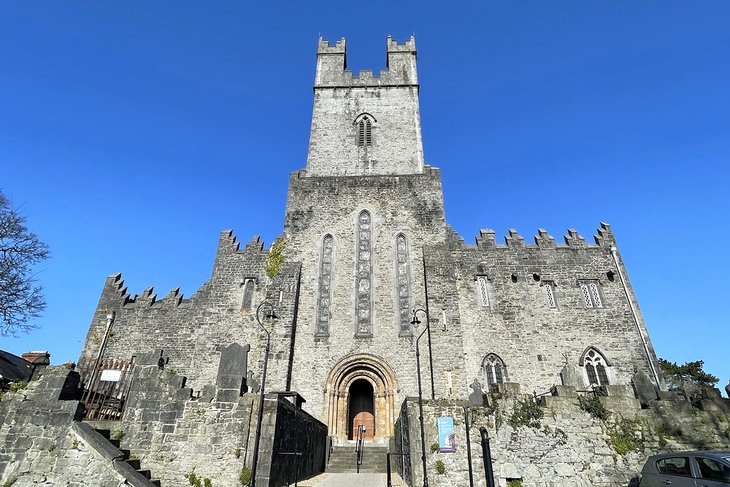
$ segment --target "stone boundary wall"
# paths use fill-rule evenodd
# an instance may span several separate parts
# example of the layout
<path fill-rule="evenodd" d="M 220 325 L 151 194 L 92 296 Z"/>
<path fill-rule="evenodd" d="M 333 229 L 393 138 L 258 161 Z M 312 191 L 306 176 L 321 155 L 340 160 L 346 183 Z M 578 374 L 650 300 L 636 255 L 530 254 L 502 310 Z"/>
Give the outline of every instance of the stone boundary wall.
<path fill-rule="evenodd" d="M 184 475 L 194 472 L 201 479 L 209 478 L 214 486 L 240 486 L 239 477 L 244 467 L 251 468 L 254 447 L 259 395 L 255 393 L 231 394 L 231 390 L 213 386 L 205 388 L 199 397 L 192 397 L 192 389 L 185 387 L 185 378 L 171 372 L 171 368 L 161 368 L 158 364 L 159 352 L 139 355 L 123 420 L 117 426 L 117 437 L 121 437 L 122 448 L 127 449 L 167 487 L 184 487 L 189 485 Z M 290 458 L 275 453 L 297 451 L 305 453 L 299 461 L 300 478 L 308 478 L 323 470 L 327 433 L 326 426 L 284 398 L 282 393 L 272 393 L 265 396 L 258 469 L 257 484 L 262 487 L 286 485 Z"/>
<path fill-rule="evenodd" d="M 561 388 L 559 396 L 548 396 L 541 399 L 538 406 L 530 395 L 511 394 L 506 391 L 500 396 L 492 394 L 485 396 L 485 406 L 469 406 L 467 402 L 442 400 L 424 402 L 427 474 L 432 487 L 468 486 L 468 468 L 465 441 L 465 406 L 471 417 L 470 435 L 474 485 L 486 485 L 479 428 L 486 427 L 489 434 L 496 486 L 506 487 L 509 479 L 522 480 L 523 485 L 546 487 L 628 487 L 638 485 L 640 471 L 647 457 L 661 452 L 702 449 L 730 449 L 730 401 L 711 393 L 690 403 L 675 394 L 675 400 L 654 401 L 643 410 L 633 395 L 600 397 L 592 400 L 594 415 L 580 407 L 574 388 Z M 417 399 L 409 397 L 403 405 L 397 425 L 395 452 L 401 444 L 410 455 L 410 465 L 406 466 L 404 478 L 410 487 L 422 485 L 421 449 Z M 442 416 L 454 417 L 456 440 L 456 453 L 440 453 L 431 449 L 438 441 L 437 419 Z M 595 415 L 600 409 L 596 402 L 610 412 L 608 419 L 598 419 Z M 530 411 L 541 411 L 542 418 L 530 420 Z M 443 463 L 444 474 L 437 473 L 438 461 Z M 401 473 L 400 467 L 396 465 L 392 471 Z"/>
<path fill-rule="evenodd" d="M 38 368 L 27 388 L 13 393 L 5 393 L 0 400 L 0 485 L 11 485 L 15 487 L 38 486 L 84 486 L 88 485 L 111 486 L 121 485 L 125 478 L 114 470 L 109 462 L 87 445 L 85 441 L 75 434 L 72 427 L 74 419 L 79 417 L 80 405 L 74 394 L 79 381 L 79 374 L 63 366 Z"/>

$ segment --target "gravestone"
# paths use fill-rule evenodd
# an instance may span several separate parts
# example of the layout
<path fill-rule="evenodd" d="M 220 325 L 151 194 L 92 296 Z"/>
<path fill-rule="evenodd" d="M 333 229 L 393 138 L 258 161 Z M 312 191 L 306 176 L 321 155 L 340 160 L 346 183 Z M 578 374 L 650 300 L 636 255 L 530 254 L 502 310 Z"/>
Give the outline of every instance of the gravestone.
<path fill-rule="evenodd" d="M 637 397 L 638 398 L 642 408 L 647 408 L 654 401 L 658 399 L 657 391 L 654 385 L 642 371 L 636 371 L 632 378 L 632 384 Z"/>
<path fill-rule="evenodd" d="M 563 368 L 560 373 L 561 378 L 563 386 L 572 386 L 579 390 L 582 386 L 581 382 L 579 379 L 577 372 L 573 366 L 569 364 L 565 364 Z"/>
<path fill-rule="evenodd" d="M 216 382 L 216 400 L 219 402 L 235 402 L 244 391 L 245 381 L 247 374 L 247 356 L 250 349 L 250 345 L 242 346 L 236 343 L 234 343 L 222 349 L 220 359 Z"/>
<path fill-rule="evenodd" d="M 470 386 L 473 390 L 469 396 L 469 404 L 475 406 L 483 406 L 483 394 L 482 387 L 479 381 L 476 378 Z"/>

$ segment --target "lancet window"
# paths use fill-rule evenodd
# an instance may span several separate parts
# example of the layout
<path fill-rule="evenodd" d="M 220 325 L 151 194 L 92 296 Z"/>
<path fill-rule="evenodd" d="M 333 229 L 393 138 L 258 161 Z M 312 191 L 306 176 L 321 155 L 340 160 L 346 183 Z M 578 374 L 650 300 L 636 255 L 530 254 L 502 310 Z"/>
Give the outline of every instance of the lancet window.
<path fill-rule="evenodd" d="M 356 297 L 357 335 L 371 335 L 372 331 L 372 301 L 371 297 L 372 279 L 372 224 L 370 212 L 363 211 L 358 215 L 357 230 L 356 293 Z"/>
<path fill-rule="evenodd" d="M 400 328 L 400 333 L 410 333 L 410 301 L 411 291 L 409 265 L 409 255 L 407 241 L 403 234 L 399 234 L 396 238 L 396 271 L 398 304 L 398 312 Z"/>
<path fill-rule="evenodd" d="M 254 291 L 255 285 L 255 279 L 251 278 L 245 279 L 242 306 L 242 310 L 250 310 L 252 305 Z"/>
<path fill-rule="evenodd" d="M 330 311 L 332 292 L 331 288 L 333 271 L 333 239 L 332 235 L 327 235 L 323 238 L 320 264 L 319 285 L 317 304 L 317 316 L 316 335 L 328 335 L 330 324 Z"/>
<path fill-rule="evenodd" d="M 372 123 L 371 119 L 368 115 L 364 115 L 356 122 L 357 132 L 357 143 L 358 147 L 366 147 L 372 145 Z"/>

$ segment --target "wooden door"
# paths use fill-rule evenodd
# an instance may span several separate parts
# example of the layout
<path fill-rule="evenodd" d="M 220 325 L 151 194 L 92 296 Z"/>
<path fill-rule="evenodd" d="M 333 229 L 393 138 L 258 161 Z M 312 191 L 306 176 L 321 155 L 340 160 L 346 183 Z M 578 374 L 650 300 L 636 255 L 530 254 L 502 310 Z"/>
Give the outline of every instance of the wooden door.
<path fill-rule="evenodd" d="M 360 426 L 365 426 L 365 432 L 362 438 L 366 440 L 371 440 L 374 438 L 375 422 L 374 413 L 367 411 L 363 411 L 356 414 L 353 420 L 352 427 L 355 437 L 359 431 Z"/>

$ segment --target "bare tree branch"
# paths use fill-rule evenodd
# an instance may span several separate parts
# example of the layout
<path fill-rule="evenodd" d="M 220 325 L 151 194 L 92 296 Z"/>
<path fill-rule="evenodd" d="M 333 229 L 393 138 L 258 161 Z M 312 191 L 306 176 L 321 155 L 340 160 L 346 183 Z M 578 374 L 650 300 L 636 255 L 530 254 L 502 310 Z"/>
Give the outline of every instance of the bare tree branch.
<path fill-rule="evenodd" d="M 36 235 L 28 230 L 25 225 L 26 217 L 14 209 L 4 194 L 0 191 L 0 335 L 5 336 L 16 335 L 20 332 L 27 332 L 37 327 L 32 321 L 40 316 L 46 305 L 41 284 L 37 284 L 36 275 L 32 273 L 32 266 L 48 258 L 49 254 L 47 245 L 38 239 Z"/>

